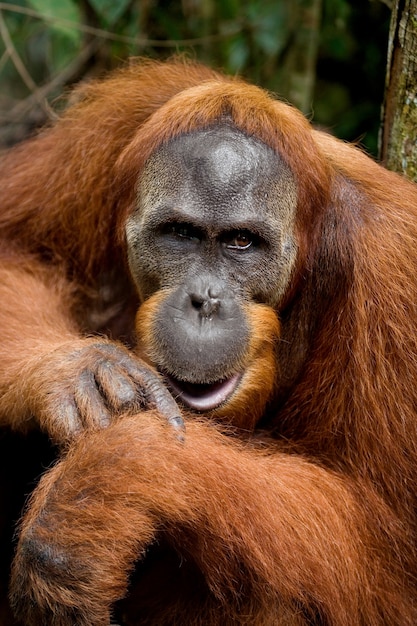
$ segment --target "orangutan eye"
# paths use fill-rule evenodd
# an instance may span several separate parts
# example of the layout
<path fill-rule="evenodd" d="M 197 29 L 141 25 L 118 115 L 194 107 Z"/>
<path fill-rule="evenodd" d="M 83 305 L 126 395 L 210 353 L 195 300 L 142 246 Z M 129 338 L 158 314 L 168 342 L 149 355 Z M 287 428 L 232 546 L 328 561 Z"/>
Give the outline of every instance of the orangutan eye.
<path fill-rule="evenodd" d="M 194 226 L 190 224 L 178 222 L 167 223 L 163 230 L 166 234 L 173 235 L 178 238 L 188 240 L 194 243 L 200 243 L 202 238 L 202 234 L 200 230 Z"/>
<path fill-rule="evenodd" d="M 253 233 L 247 230 L 237 230 L 226 234 L 223 238 L 224 245 L 228 249 L 241 251 L 245 251 L 259 243 L 259 237 Z"/>

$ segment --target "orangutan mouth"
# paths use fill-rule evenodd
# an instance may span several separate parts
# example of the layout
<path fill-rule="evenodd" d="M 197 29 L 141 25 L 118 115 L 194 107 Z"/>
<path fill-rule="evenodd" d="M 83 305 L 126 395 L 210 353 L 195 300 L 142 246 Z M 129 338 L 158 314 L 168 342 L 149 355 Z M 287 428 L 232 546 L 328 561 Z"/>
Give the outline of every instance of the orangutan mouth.
<path fill-rule="evenodd" d="M 168 384 L 176 399 L 181 401 L 185 405 L 194 410 L 203 412 L 215 409 L 227 400 L 234 392 L 238 386 L 243 375 L 239 373 L 234 375 L 227 379 L 207 384 L 190 383 L 176 379 L 168 375 L 164 375 Z"/>

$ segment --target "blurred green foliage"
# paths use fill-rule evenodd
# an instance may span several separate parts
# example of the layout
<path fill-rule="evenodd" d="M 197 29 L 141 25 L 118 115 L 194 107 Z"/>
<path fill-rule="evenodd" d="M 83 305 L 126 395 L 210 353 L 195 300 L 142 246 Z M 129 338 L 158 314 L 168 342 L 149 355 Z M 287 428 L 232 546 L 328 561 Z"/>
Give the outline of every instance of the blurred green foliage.
<path fill-rule="evenodd" d="M 326 0 L 322 22 L 314 103 L 314 120 L 330 129 L 339 137 L 355 141 L 360 140 L 373 154 L 377 153 L 377 140 L 380 123 L 380 114 L 384 91 L 390 15 L 388 7 L 378 0 Z"/>
<path fill-rule="evenodd" d="M 98 74 L 117 65 L 132 54 L 164 58 L 176 52 L 184 52 L 226 72 L 237 73 L 289 99 L 288 80 L 288 59 L 297 38 L 301 6 L 305 0 L 17 0 L 12 4 L 0 3 L 0 124 L 12 124 L 24 116 L 34 126 L 41 122 L 46 112 L 38 105 L 41 97 L 53 101 L 67 85 L 84 77 Z M 389 9 L 379 0 L 311 0 L 321 5 L 321 21 L 318 31 L 318 53 L 315 84 L 309 115 L 316 124 L 326 127 L 342 138 L 362 141 L 369 150 L 375 153 L 381 105 L 383 96 L 389 21 Z M 28 76 L 18 69 L 19 59 Z"/>

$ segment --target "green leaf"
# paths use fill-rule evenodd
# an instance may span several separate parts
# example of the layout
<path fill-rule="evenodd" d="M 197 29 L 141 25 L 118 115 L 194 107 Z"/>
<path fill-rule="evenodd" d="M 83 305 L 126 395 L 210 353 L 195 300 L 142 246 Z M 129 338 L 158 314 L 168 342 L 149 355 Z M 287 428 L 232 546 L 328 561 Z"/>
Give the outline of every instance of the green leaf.
<path fill-rule="evenodd" d="M 63 34 L 56 33 L 50 39 L 48 54 L 48 63 L 52 76 L 67 66 L 77 55 L 77 48 L 68 41 Z"/>
<path fill-rule="evenodd" d="M 228 65 L 229 71 L 236 72 L 240 72 L 245 65 L 249 56 L 249 49 L 248 45 L 246 41 L 243 37 L 237 37 L 230 45 L 229 49 L 228 58 Z"/>
<path fill-rule="evenodd" d="M 115 23 L 121 16 L 126 10 L 130 4 L 131 0 L 89 0 L 89 3 L 99 17 L 109 26 Z"/>
<path fill-rule="evenodd" d="M 59 3 L 55 0 L 28 0 L 28 4 L 42 15 L 46 17 L 56 18 L 57 21 L 52 21 L 48 24 L 52 30 L 62 34 L 76 42 L 80 40 L 80 33 L 78 29 L 59 21 L 70 21 L 80 25 L 81 19 L 81 14 L 77 5 L 73 0 L 59 0 Z"/>

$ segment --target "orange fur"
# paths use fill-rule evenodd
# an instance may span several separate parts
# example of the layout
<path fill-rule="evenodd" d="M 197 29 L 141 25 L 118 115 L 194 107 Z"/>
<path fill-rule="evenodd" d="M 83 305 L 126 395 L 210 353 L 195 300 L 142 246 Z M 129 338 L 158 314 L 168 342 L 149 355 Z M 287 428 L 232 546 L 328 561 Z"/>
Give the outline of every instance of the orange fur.
<path fill-rule="evenodd" d="M 253 432 L 265 411 L 267 402 L 271 399 L 276 383 L 279 378 L 278 367 L 276 356 L 276 345 L 279 338 L 279 323 L 275 312 L 267 306 L 258 304 L 247 305 L 247 315 L 250 325 L 250 343 L 246 363 L 246 368 L 239 387 L 236 392 L 225 405 L 221 405 L 213 414 L 214 419 L 220 419 L 238 428 Z"/>
<path fill-rule="evenodd" d="M 417 417 L 417 251 L 417 187 L 376 164 L 359 150 L 312 128 L 300 113 L 258 89 L 190 62 L 137 63 L 81 90 L 78 101 L 55 126 L 4 156 L 1 162 L 0 262 L 0 417 L 3 425 L 24 431 L 34 420 L 58 442 L 66 441 L 71 424 L 62 424 L 60 401 L 78 375 L 101 359 L 115 339 L 131 342 L 138 300 L 126 268 L 123 226 L 135 200 L 137 178 L 147 157 L 163 142 L 180 133 L 203 128 L 227 116 L 241 131 L 260 138 L 284 158 L 296 181 L 298 196 L 296 221 L 297 263 L 288 290 L 277 312 L 257 304 L 246 308 L 253 335 L 248 350 L 249 369 L 240 391 L 210 421 L 188 414 L 185 442 L 181 445 L 155 412 L 113 410 L 120 417 L 106 429 L 99 431 L 95 405 L 87 407 L 86 432 L 79 435 L 55 468 L 45 474 L 23 518 L 12 578 L 11 599 L 28 624 L 108 626 L 113 602 L 123 598 L 117 609 L 128 626 L 141 624 L 211 626 L 218 624 L 370 626 L 411 626 L 417 622 Z M 138 310 L 139 352 L 152 354 L 152 321 L 161 293 Z M 96 331 L 107 335 L 97 348 Z M 119 344 L 118 355 L 133 354 Z M 137 560 L 137 570 L 129 585 L 129 577 Z"/>
<path fill-rule="evenodd" d="M 394 557 L 396 547 L 373 530 L 379 515 L 393 522 L 391 514 L 373 492 L 296 455 L 280 452 L 280 445 L 243 444 L 219 432 L 212 423 L 192 419 L 188 422 L 186 442 L 181 445 L 152 413 L 122 419 L 104 431 L 82 436 L 61 463 L 44 477 L 32 501 L 21 530 L 21 540 L 14 567 L 13 589 L 26 589 L 34 603 L 30 603 L 29 623 L 39 623 L 42 613 L 36 612 L 50 602 L 55 610 L 51 625 L 69 624 L 68 614 L 79 625 L 108 623 L 112 603 L 125 594 L 128 571 L 157 535 L 162 544 L 166 538 L 183 559 L 166 587 L 149 588 L 145 570 L 137 585 L 142 600 L 136 619 L 124 613 L 128 624 L 146 623 L 161 624 L 304 624 L 320 615 L 326 624 L 401 624 L 410 611 L 407 603 L 408 584 Z M 194 589 L 195 566 L 203 573 L 194 596 L 186 589 Z M 43 563 L 38 555 L 43 545 L 48 546 L 49 556 Z M 164 577 L 164 562 L 157 562 L 158 575 Z"/>

